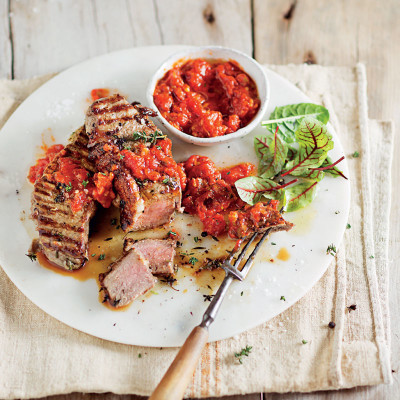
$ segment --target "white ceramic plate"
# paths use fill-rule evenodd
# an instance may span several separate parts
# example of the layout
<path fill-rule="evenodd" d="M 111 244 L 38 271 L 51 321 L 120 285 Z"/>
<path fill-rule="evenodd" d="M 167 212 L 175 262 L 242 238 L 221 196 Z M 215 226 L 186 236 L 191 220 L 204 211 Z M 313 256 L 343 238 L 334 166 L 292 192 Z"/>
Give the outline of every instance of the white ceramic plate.
<path fill-rule="evenodd" d="M 71 327 L 98 337 L 121 343 L 150 346 L 180 346 L 192 328 L 200 322 L 202 313 L 207 305 L 194 283 L 185 278 L 176 286 L 180 291 L 168 290 L 148 298 L 144 303 L 136 300 L 126 312 L 112 312 L 98 302 L 96 281 L 92 280 L 82 282 L 52 272 L 29 260 L 25 255 L 35 234 L 33 222 L 29 221 L 31 186 L 26 178 L 29 167 L 35 162 L 43 136 L 47 139 L 52 133 L 57 143 L 65 143 L 71 132 L 82 125 L 91 89 L 101 87 L 116 88 L 131 101 L 137 100 L 146 104 L 145 91 L 149 79 L 161 62 L 176 51 L 182 50 L 184 46 L 161 46 L 130 49 L 109 54 L 86 61 L 61 73 L 34 92 L 15 112 L 7 122 L 0 133 L 0 264 L 14 284 L 33 302 L 47 313 Z M 259 261 L 254 265 L 245 282 L 233 284 L 216 320 L 210 330 L 210 341 L 227 338 L 261 324 L 285 310 L 307 293 L 322 276 L 332 259 L 326 252 L 327 246 L 332 243 L 338 246 L 345 230 L 350 202 L 349 182 L 339 178 L 335 179 L 327 177 L 320 184 L 319 194 L 313 204 L 303 210 L 285 216 L 297 226 L 292 231 L 274 234 L 272 241 L 277 245 L 265 244 L 265 254 L 275 259 L 274 263 Z M 179 161 L 192 154 L 208 155 L 220 166 L 255 160 L 252 142 L 253 133 L 244 138 L 210 148 L 203 148 L 175 141 L 173 151 Z M 310 101 L 307 97 L 290 83 L 272 71 L 267 71 L 271 87 L 271 97 L 266 117 L 275 106 Z M 334 160 L 343 155 L 343 149 L 335 132 L 331 130 L 336 147 L 330 154 Z M 277 251 L 283 247 L 288 248 L 291 257 L 289 261 L 276 260 Z M 348 176 L 346 162 L 339 164 Z M 257 128 L 253 134 L 263 132 L 263 128 Z M 279 300 L 283 294 L 287 301 Z"/>

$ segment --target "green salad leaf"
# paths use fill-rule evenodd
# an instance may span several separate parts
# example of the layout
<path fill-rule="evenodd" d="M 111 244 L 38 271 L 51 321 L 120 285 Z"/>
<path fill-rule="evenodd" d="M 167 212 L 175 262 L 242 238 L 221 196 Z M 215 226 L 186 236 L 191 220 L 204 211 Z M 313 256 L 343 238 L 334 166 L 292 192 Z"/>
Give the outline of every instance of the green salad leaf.
<path fill-rule="evenodd" d="M 252 176 L 238 180 L 235 185 L 240 198 L 247 203 L 252 205 L 267 198 L 279 200 L 281 207 L 285 206 L 285 211 L 292 212 L 304 207 L 311 203 L 316 196 L 318 183 L 328 174 L 334 177 L 341 176 L 348 179 L 336 165 L 343 160 L 344 156 L 335 162 L 327 154 L 334 146 L 332 138 L 325 124 L 329 121 L 329 113 L 327 109 L 319 105 L 308 103 L 301 103 L 275 108 L 269 120 L 262 123 L 270 133 L 262 135 L 257 135 L 254 139 L 254 148 L 259 161 L 258 172 L 259 176 Z M 297 178 L 290 181 L 285 181 L 288 174 Z"/>
<path fill-rule="evenodd" d="M 309 173 L 311 168 L 318 168 L 325 160 L 329 150 L 333 149 L 334 145 L 332 138 L 324 124 L 312 117 L 307 117 L 303 119 L 295 133 L 296 140 L 299 145 L 299 149 L 294 159 L 286 164 L 286 168 L 289 168 L 281 175 L 284 176 L 288 174 L 298 176 L 302 176 Z"/>
<path fill-rule="evenodd" d="M 235 186 L 240 198 L 248 204 L 253 205 L 265 198 L 279 200 L 282 207 L 285 203 L 285 192 L 284 188 L 297 181 L 297 179 L 295 179 L 290 182 L 284 184 L 280 184 L 270 179 L 261 177 L 250 176 L 236 181 Z"/>
<path fill-rule="evenodd" d="M 278 107 L 271 113 L 269 120 L 262 122 L 262 126 L 265 126 L 272 134 L 279 126 L 279 135 L 288 143 L 296 142 L 295 133 L 302 119 L 308 116 L 316 119 L 325 124 L 329 121 L 329 111 L 323 106 L 310 103 L 298 103 L 300 104 L 295 104 Z"/>
<path fill-rule="evenodd" d="M 318 181 L 308 181 L 290 187 L 286 189 L 286 205 L 285 210 L 288 212 L 292 212 L 302 208 L 310 204 L 314 199 L 317 193 L 317 185 Z"/>
<path fill-rule="evenodd" d="M 277 196 L 277 197 L 281 194 L 274 189 L 280 185 L 272 180 L 259 177 L 251 176 L 244 178 L 240 179 L 235 182 L 235 186 L 240 198 L 248 204 L 253 205 L 260 201 L 263 195 Z"/>
<path fill-rule="evenodd" d="M 285 142 L 281 140 L 277 133 L 277 129 L 274 135 L 270 135 L 256 136 L 254 142 L 256 152 L 260 159 L 258 170 L 259 174 L 260 175 L 265 178 L 270 178 L 278 174 L 282 169 L 286 161 L 288 151 L 288 147 Z"/>

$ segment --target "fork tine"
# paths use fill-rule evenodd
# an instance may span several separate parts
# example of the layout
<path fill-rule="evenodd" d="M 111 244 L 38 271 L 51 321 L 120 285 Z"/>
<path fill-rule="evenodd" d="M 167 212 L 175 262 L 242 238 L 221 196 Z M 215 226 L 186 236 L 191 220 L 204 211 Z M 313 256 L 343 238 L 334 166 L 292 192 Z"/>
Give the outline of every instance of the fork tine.
<path fill-rule="evenodd" d="M 257 232 L 252 235 L 240 253 L 234 264 L 232 266 L 231 262 L 234 256 L 234 252 L 232 251 L 228 259 L 223 263 L 222 267 L 226 272 L 228 274 L 241 281 L 244 280 L 262 244 L 268 236 L 272 228 L 269 228 L 263 235 L 244 265 L 240 271 L 238 268 L 241 262 L 245 256 L 247 251 L 252 243 L 259 234 Z"/>
<path fill-rule="evenodd" d="M 247 250 L 258 234 L 259 233 L 254 233 L 244 247 L 238 257 L 233 266 L 236 268 L 238 266 L 245 255 L 247 251 Z M 231 263 L 235 253 L 236 252 L 232 251 L 228 259 L 227 258 L 227 262 Z"/>
<path fill-rule="evenodd" d="M 266 238 L 267 238 L 271 230 L 271 228 L 269 228 L 262 236 L 261 238 L 248 258 L 242 269 L 240 271 L 241 273 L 244 277 L 245 278 L 251 267 L 257 254 Z"/>

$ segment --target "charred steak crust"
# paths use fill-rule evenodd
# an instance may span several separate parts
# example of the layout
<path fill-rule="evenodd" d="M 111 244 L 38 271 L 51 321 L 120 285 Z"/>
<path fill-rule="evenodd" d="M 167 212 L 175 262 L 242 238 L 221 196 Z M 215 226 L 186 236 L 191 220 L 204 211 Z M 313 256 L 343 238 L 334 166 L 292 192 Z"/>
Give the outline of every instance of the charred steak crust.
<path fill-rule="evenodd" d="M 124 242 L 124 253 L 128 253 L 132 248 L 139 252 L 149 263 L 149 267 L 153 275 L 161 275 L 168 276 L 174 274 L 174 261 L 176 245 L 176 241 L 171 239 L 145 239 L 137 241 L 128 237 Z"/>
<path fill-rule="evenodd" d="M 45 170 L 43 176 L 35 182 L 32 198 L 32 217 L 36 221 L 39 234 L 39 248 L 51 263 L 68 270 L 80 269 L 88 260 L 88 240 L 89 222 L 95 212 L 96 206 L 93 200 L 85 204 L 81 210 L 76 213 L 72 212 L 69 201 L 64 195 L 62 188 L 57 184 L 48 180 L 48 176 L 52 174 L 57 166 L 57 161 L 61 155 L 57 155 Z M 87 147 L 88 139 L 83 126 L 71 135 L 69 144 L 65 148 L 65 155 L 79 161 L 83 167 L 89 171 L 94 171 L 94 166 L 88 159 L 88 152 Z"/>
<path fill-rule="evenodd" d="M 130 104 L 122 95 L 117 94 L 96 101 L 88 108 L 85 125 L 89 138 L 88 148 L 92 148 L 95 144 L 102 142 L 110 143 L 110 140 L 130 138 L 134 132 L 144 132 L 147 134 L 153 134 L 157 129 L 153 122 L 147 118 L 149 115 L 154 116 L 154 114 L 150 113 L 148 108 L 142 106 L 138 103 Z"/>
<path fill-rule="evenodd" d="M 143 258 L 141 254 L 134 249 L 131 249 L 110 266 L 108 272 L 99 275 L 99 281 L 104 293 L 104 302 L 107 301 L 114 307 L 121 307 L 127 305 L 139 296 L 145 293 L 155 285 L 155 280 L 149 269 L 149 262 Z"/>

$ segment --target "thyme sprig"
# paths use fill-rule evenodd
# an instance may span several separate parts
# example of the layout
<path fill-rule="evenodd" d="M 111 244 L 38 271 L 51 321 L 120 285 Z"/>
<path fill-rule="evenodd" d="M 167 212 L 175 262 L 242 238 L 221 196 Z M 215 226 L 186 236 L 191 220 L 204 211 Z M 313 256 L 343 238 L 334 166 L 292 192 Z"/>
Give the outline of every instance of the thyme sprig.
<path fill-rule="evenodd" d="M 155 144 L 157 140 L 161 139 L 165 139 L 167 137 L 160 131 L 157 130 L 153 133 L 147 134 L 146 132 L 142 131 L 135 131 L 132 136 L 132 140 L 136 141 L 141 140 L 145 143 Z"/>
<path fill-rule="evenodd" d="M 244 356 L 248 357 L 252 350 L 252 346 L 250 346 L 246 345 L 246 347 L 241 349 L 241 351 L 237 353 L 234 354 L 235 358 L 239 361 L 240 364 L 243 364 L 243 358 Z"/>

